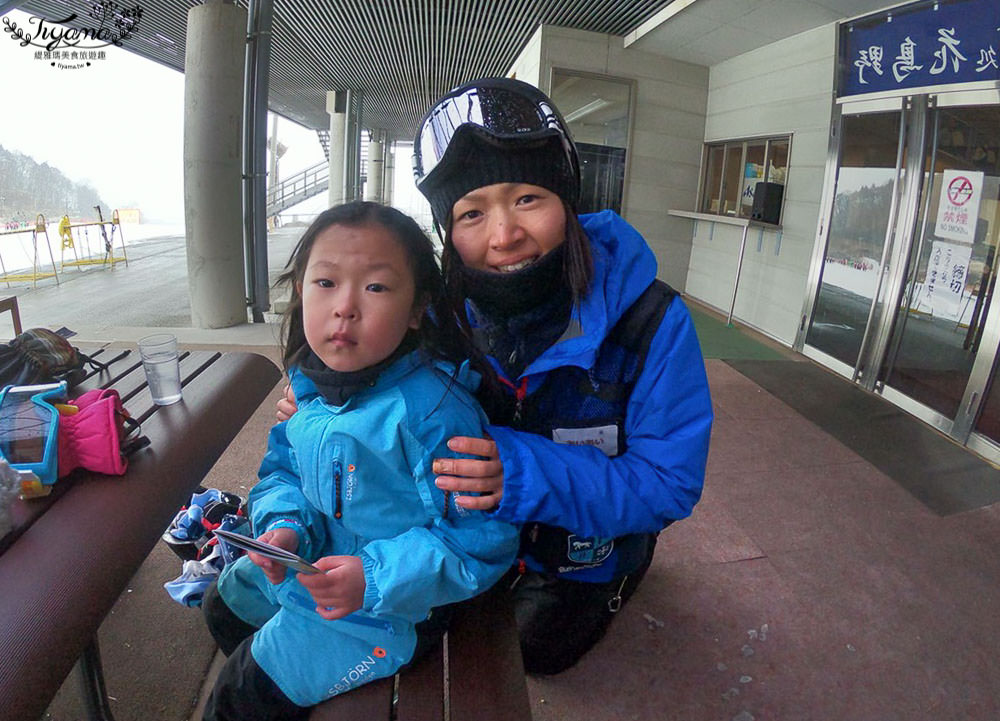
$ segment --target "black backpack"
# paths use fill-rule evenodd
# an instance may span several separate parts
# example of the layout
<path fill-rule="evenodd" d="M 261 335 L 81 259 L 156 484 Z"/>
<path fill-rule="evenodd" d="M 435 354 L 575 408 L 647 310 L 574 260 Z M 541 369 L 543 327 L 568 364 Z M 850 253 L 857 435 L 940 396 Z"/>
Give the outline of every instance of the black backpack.
<path fill-rule="evenodd" d="M 34 328 L 25 331 L 5 345 L 0 346 L 0 387 L 11 385 L 32 385 L 58 382 L 64 380 L 72 387 L 88 375 L 87 365 L 95 369 L 105 369 L 104 365 L 84 354 L 69 343 L 63 335 L 45 328 Z"/>

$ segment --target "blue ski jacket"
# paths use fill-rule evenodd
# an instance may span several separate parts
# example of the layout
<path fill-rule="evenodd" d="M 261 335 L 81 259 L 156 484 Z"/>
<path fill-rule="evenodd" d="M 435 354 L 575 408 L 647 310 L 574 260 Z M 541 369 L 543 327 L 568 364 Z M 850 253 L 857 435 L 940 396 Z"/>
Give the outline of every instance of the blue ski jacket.
<path fill-rule="evenodd" d="M 432 459 L 457 455 L 446 448 L 446 440 L 455 435 L 481 435 L 485 417 L 466 386 L 475 386 L 479 377 L 465 365 L 457 372 L 448 364 L 432 364 L 421 351 L 413 351 L 382 372 L 373 386 L 355 394 L 342 406 L 333 406 L 320 397 L 311 381 L 295 369 L 289 373 L 300 409 L 290 420 L 273 428 L 259 474 L 261 479 L 248 496 L 249 512 L 255 536 L 278 527 L 293 528 L 299 537 L 298 554 L 311 561 L 330 555 L 353 555 L 362 558 L 366 584 L 362 609 L 342 619 L 328 622 L 314 612 L 315 604 L 292 572 L 277 587 L 269 583 L 247 557 L 227 566 L 219 581 L 219 593 L 236 615 L 262 629 L 255 634 L 251 652 L 257 662 L 295 703 L 306 707 L 374 678 L 390 675 L 411 657 L 415 643 L 414 624 L 426 618 L 432 608 L 469 598 L 491 587 L 512 564 L 517 548 L 517 528 L 483 513 L 460 508 L 433 484 Z"/>
<path fill-rule="evenodd" d="M 673 521 L 688 516 L 699 499 L 703 486 L 713 414 L 704 363 L 689 311 L 679 297 L 673 297 L 651 341 L 645 363 L 627 403 L 624 421 L 625 452 L 612 458 L 591 445 L 570 445 L 543 435 L 492 425 L 487 428 L 498 448 L 504 475 L 504 493 L 494 518 L 516 524 L 539 523 L 560 527 L 583 538 L 612 538 L 630 534 L 656 533 Z M 612 210 L 579 217 L 591 244 L 596 272 L 589 293 L 575 307 L 568 332 L 526 367 L 518 379 L 510 379 L 514 387 L 522 387 L 528 396 L 541 387 L 550 370 L 571 365 L 592 370 L 599 349 L 613 326 L 655 279 L 657 268 L 655 257 L 641 235 Z"/>

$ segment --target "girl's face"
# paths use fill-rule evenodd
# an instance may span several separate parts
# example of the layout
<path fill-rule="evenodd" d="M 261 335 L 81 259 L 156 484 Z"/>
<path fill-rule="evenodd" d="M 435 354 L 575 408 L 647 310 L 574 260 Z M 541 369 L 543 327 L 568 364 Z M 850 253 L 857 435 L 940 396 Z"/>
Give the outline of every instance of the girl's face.
<path fill-rule="evenodd" d="M 356 371 L 382 361 L 394 352 L 409 328 L 418 329 L 424 308 L 415 303 L 415 284 L 405 251 L 389 230 L 376 223 L 358 227 L 332 225 L 320 232 L 313 244 L 303 278 L 298 288 L 302 301 L 304 333 L 309 346 L 328 368 L 343 372 Z"/>
<path fill-rule="evenodd" d="M 524 269 L 565 241 L 566 222 L 565 210 L 561 198 L 553 192 L 539 186 L 522 183 L 499 183 L 475 189 L 458 200 L 452 210 L 451 240 L 465 265 L 478 270 L 506 273 Z"/>

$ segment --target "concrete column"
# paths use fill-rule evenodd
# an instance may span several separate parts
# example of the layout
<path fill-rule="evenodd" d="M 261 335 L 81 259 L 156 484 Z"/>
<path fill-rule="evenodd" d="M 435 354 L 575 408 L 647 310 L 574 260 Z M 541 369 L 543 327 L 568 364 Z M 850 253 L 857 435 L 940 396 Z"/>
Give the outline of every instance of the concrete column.
<path fill-rule="evenodd" d="M 247 15 L 245 10 L 235 5 L 212 2 L 191 8 L 187 22 L 185 66 L 184 135 L 184 190 L 188 278 L 193 326 L 201 328 L 221 328 L 248 322 L 243 242 L 241 142 Z"/>
<path fill-rule="evenodd" d="M 368 144 L 367 171 L 367 178 L 365 186 L 365 200 L 383 202 L 384 147 L 381 141 L 373 139 Z"/>
<path fill-rule="evenodd" d="M 384 159 L 385 157 L 385 166 L 383 196 L 383 202 L 390 206 L 393 202 L 394 194 L 393 190 L 394 186 L 394 182 L 395 160 L 396 156 L 395 151 L 395 143 L 390 141 L 386 144 Z"/>
<path fill-rule="evenodd" d="M 329 150 L 329 174 L 328 203 L 331 207 L 344 202 L 345 198 L 344 185 L 345 163 L 345 138 L 347 115 L 346 93 L 329 91 L 327 95 L 327 111 L 330 115 Z"/>

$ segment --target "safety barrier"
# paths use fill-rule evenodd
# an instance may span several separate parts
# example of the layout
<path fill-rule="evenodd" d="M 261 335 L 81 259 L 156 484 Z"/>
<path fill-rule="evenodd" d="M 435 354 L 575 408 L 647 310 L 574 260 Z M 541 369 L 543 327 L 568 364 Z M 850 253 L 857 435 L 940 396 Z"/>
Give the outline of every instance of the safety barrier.
<path fill-rule="evenodd" d="M 95 206 L 99 221 L 73 223 L 67 215 L 60 220 L 59 229 L 61 245 L 61 255 L 60 268 L 64 269 L 68 266 L 103 265 L 110 264 L 112 271 L 118 262 L 124 262 L 128 267 L 128 261 L 120 222 L 119 211 L 114 209 L 111 221 L 104 221 L 100 206 Z M 103 256 L 100 251 L 93 254 L 88 229 L 95 226 L 99 228 L 103 245 Z M 122 256 L 116 256 L 114 250 L 114 241 L 116 232 L 119 238 Z M 74 259 L 67 261 L 65 258 L 67 250 L 72 250 Z M 105 226 L 111 226 L 110 238 Z M 83 257 L 78 252 L 78 245 L 83 252 Z M 76 230 L 76 239 L 73 238 Z"/>

